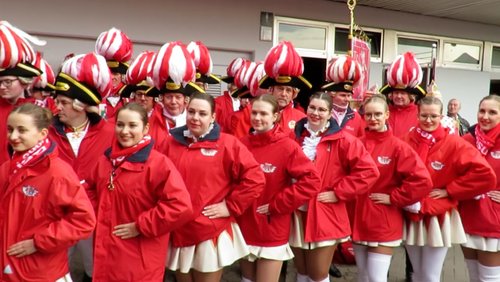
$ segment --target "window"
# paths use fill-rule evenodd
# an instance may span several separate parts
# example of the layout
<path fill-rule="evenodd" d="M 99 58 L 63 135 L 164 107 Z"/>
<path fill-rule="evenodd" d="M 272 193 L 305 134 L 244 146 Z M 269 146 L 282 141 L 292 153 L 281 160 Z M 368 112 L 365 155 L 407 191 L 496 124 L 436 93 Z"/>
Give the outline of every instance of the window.
<path fill-rule="evenodd" d="M 292 42 L 297 51 L 302 57 L 320 58 L 326 59 L 328 54 L 330 54 L 333 47 L 331 43 L 333 35 L 333 25 L 325 22 L 307 20 L 281 17 L 275 17 L 275 29 L 273 41 L 274 45 L 275 45 L 284 40 Z"/>
<path fill-rule="evenodd" d="M 492 61 L 491 63 L 492 67 L 496 68 L 500 68 L 500 46 L 493 46 L 492 53 Z"/>
<path fill-rule="evenodd" d="M 444 66 L 451 66 L 469 68 L 475 68 L 479 69 L 481 64 L 481 59 L 482 47 L 481 43 L 473 44 L 475 43 L 463 43 L 445 40 L 444 39 L 443 48 L 443 56 L 442 61 Z"/>
<path fill-rule="evenodd" d="M 438 47 L 438 40 L 433 40 L 419 39 L 407 37 L 398 36 L 397 42 L 398 44 L 397 51 L 398 55 L 403 54 L 407 52 L 413 52 L 419 63 L 430 63 L 432 60 L 433 50 L 433 46 Z"/>
<path fill-rule="evenodd" d="M 327 32 L 326 28 L 292 24 L 286 23 L 279 23 L 279 41 L 287 40 L 293 43 L 295 48 L 311 49 L 322 50 L 326 50 L 326 40 Z"/>
<path fill-rule="evenodd" d="M 348 41 L 349 29 L 341 27 L 335 27 L 335 44 L 334 48 L 335 50 L 335 54 L 347 54 L 347 52 L 350 48 Z M 370 40 L 370 49 L 371 57 L 381 59 L 382 39 L 382 32 L 372 31 L 364 31 Z"/>

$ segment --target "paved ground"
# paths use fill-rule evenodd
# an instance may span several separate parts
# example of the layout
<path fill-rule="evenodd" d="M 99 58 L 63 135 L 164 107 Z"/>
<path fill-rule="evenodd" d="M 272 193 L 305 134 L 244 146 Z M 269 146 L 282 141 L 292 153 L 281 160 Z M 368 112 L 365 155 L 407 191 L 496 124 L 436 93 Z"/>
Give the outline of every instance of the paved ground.
<path fill-rule="evenodd" d="M 449 250 L 446 258 L 441 281 L 446 282 L 464 282 L 468 281 L 468 277 L 462 253 L 459 246 L 455 246 Z M 404 252 L 402 248 L 398 248 L 392 260 L 388 282 L 403 282 L 405 277 L 404 271 L 405 267 L 404 266 L 405 261 L 404 256 Z M 225 282 L 239 282 L 241 279 L 238 264 L 236 263 L 225 270 L 222 281 Z M 356 266 L 344 266 L 340 265 L 339 267 L 343 274 L 343 278 L 335 278 L 331 277 L 331 281 L 356 281 Z M 82 273 L 83 269 L 79 266 L 80 258 L 77 256 L 72 264 L 74 270 L 72 274 L 75 282 L 81 281 Z M 293 262 L 288 262 L 288 269 L 286 277 L 281 277 L 280 282 L 295 282 L 295 270 L 293 266 Z M 167 277 L 166 281 L 173 281 L 172 277 Z"/>

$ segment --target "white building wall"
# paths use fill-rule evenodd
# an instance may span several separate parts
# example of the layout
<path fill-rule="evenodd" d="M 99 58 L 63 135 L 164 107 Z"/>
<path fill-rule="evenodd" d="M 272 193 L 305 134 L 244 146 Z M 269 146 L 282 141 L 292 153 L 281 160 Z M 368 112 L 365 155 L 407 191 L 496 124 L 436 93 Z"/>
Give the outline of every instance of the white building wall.
<path fill-rule="evenodd" d="M 169 41 L 179 40 L 187 43 L 192 40 L 201 40 L 214 52 L 218 52 L 214 60 L 216 65 L 215 72 L 220 74 L 230 59 L 242 55 L 261 61 L 273 43 L 259 41 L 260 12 L 264 11 L 273 13 L 277 16 L 291 17 L 346 24 L 349 20 L 348 10 L 345 4 L 321 0 L 257 0 L 250 1 L 232 0 L 205 1 L 201 0 L 179 1 L 165 0 L 145 0 L 141 1 L 125 0 L 87 0 L 83 1 L 71 0 L 32 1 L 22 0 L 0 0 L 0 19 L 7 20 L 24 30 L 48 40 L 48 45 L 40 49 L 55 68 L 69 52 L 80 53 L 93 51 L 93 42 L 99 33 L 113 26 L 123 30 L 133 41 L 140 42 L 135 49 L 135 54 L 146 49 L 154 49 Z M 483 41 L 500 42 L 498 26 L 470 23 L 358 6 L 355 11 L 357 23 L 363 26 Z M 467 119 L 474 120 L 477 104 L 480 98 L 488 94 L 490 77 L 498 76 L 483 72 L 439 68 L 437 72 L 438 84 L 446 102 L 449 98 L 456 97 L 464 101 L 463 113 Z M 373 64 L 370 76 L 372 84 L 377 83 L 381 85 L 383 68 L 381 64 Z M 67 40 L 68 35 L 74 39 Z"/>

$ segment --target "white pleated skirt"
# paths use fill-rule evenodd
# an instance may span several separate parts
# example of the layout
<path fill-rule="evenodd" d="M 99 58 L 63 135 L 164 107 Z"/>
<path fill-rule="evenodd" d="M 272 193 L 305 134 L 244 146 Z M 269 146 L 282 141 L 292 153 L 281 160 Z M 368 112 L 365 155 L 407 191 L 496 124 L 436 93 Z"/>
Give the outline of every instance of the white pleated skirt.
<path fill-rule="evenodd" d="M 239 227 L 237 223 L 231 223 L 232 237 L 225 229 L 217 238 L 217 240 L 207 240 L 195 245 L 183 247 L 171 247 L 169 251 L 169 257 L 167 267 L 174 272 L 178 270 L 182 273 L 187 273 L 192 269 L 201 272 L 213 272 L 218 271 L 225 267 L 230 265 L 249 254 L 249 249 L 246 243 Z"/>
<path fill-rule="evenodd" d="M 369 247 L 376 247 L 380 246 L 387 247 L 398 247 L 402 244 L 402 240 L 400 239 L 401 240 L 397 240 L 385 242 L 380 242 L 362 241 L 354 241 L 353 243 Z"/>
<path fill-rule="evenodd" d="M 304 226 L 303 222 L 302 217 L 299 211 L 294 211 L 292 218 L 291 230 L 290 234 L 289 243 L 291 247 L 304 249 L 309 250 L 315 249 L 317 248 L 331 246 L 348 241 L 350 238 L 349 236 L 342 238 L 332 240 L 328 240 L 315 242 L 305 242 L 304 230 Z"/>
<path fill-rule="evenodd" d="M 67 273 L 67 274 L 60 278 L 55 281 L 56 282 L 72 282 L 73 280 L 71 278 L 70 273 Z"/>
<path fill-rule="evenodd" d="M 450 247 L 454 244 L 462 244 L 467 241 L 459 213 L 456 209 L 453 209 L 444 215 L 443 223 L 440 225 L 439 221 L 437 216 L 430 217 L 429 226 L 426 226 L 423 219 L 417 222 L 412 221 L 405 224 L 403 239 L 406 245 L 417 246 L 442 247 Z"/>
<path fill-rule="evenodd" d="M 286 261 L 292 259 L 294 256 L 289 244 L 287 243 L 281 246 L 267 247 L 248 245 L 250 253 L 245 259 L 251 262 L 253 262 L 259 259 L 265 259 L 281 261 Z"/>
<path fill-rule="evenodd" d="M 482 251 L 491 252 L 499 252 L 500 250 L 500 238 L 486 237 L 484 237 L 476 235 L 471 235 L 466 233 L 467 242 L 463 244 L 462 245 L 462 246 L 473 249 Z"/>

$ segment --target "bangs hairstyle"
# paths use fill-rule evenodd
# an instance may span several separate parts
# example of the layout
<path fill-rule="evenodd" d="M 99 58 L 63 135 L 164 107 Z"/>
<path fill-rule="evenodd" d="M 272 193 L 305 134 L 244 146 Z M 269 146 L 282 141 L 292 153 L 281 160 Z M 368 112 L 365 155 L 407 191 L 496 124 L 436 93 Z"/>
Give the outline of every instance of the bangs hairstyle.
<path fill-rule="evenodd" d="M 31 103 L 27 103 L 15 108 L 9 115 L 15 114 L 22 114 L 27 115 L 32 117 L 34 124 L 38 130 L 48 129 L 52 121 L 53 116 L 50 110 Z"/>
<path fill-rule="evenodd" d="M 388 107 L 387 100 L 385 96 L 381 94 L 375 94 L 371 96 L 371 97 L 364 101 L 363 106 L 364 107 L 366 107 L 367 104 L 374 103 L 379 103 L 383 105 L 386 112 L 388 111 Z"/>
<path fill-rule="evenodd" d="M 492 95 L 484 96 L 486 97 L 482 98 L 479 104 L 480 105 L 483 101 L 490 100 L 496 101 L 499 105 L 499 109 L 500 107 L 500 96 L 493 94 Z"/>
<path fill-rule="evenodd" d="M 215 112 L 215 103 L 214 99 L 211 95 L 199 92 L 194 92 L 190 97 L 190 99 L 188 105 L 194 100 L 197 99 L 204 100 L 208 102 L 210 106 L 211 112 L 210 114 L 214 114 Z"/>
<path fill-rule="evenodd" d="M 123 110 L 127 110 L 139 113 L 141 121 L 143 122 L 143 126 L 146 126 L 148 123 L 148 116 L 147 112 L 142 106 L 137 103 L 133 102 L 129 102 L 131 103 L 128 103 L 119 109 L 116 114 L 116 121 L 118 121 L 118 116 Z"/>
<path fill-rule="evenodd" d="M 322 92 L 315 92 L 314 95 L 313 93 L 309 99 L 309 104 L 313 99 L 317 99 L 325 101 L 327 105 L 329 111 L 331 111 L 333 107 L 333 102 L 331 97 L 329 94 Z"/>
<path fill-rule="evenodd" d="M 278 113 L 279 109 L 279 107 L 278 103 L 276 99 L 273 95 L 269 94 L 265 94 L 257 97 L 252 101 L 252 105 L 257 101 L 261 101 L 266 102 L 272 106 L 272 112 L 273 114 Z"/>
<path fill-rule="evenodd" d="M 420 102 L 418 102 L 419 113 L 420 111 L 421 106 L 426 105 L 438 105 L 440 109 L 440 114 L 442 114 L 443 110 L 443 105 L 441 100 L 435 97 L 433 97 L 427 96 L 418 101 Z"/>

